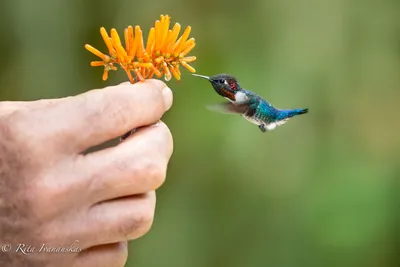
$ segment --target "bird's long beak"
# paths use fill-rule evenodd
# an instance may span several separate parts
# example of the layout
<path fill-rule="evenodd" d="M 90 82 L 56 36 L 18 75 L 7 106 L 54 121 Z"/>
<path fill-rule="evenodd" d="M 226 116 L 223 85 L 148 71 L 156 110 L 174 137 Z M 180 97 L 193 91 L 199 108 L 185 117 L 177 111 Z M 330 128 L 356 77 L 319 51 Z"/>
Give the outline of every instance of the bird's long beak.
<path fill-rule="evenodd" d="M 210 81 L 210 78 L 207 76 L 196 74 L 191 74 L 194 76 L 200 77 L 206 79 Z"/>

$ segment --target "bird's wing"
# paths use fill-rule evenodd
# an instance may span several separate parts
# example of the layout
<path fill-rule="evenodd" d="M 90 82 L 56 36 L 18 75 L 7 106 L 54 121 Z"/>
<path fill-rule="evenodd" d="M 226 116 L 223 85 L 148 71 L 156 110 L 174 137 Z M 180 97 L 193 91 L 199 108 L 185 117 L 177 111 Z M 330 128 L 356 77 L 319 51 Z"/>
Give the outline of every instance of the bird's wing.
<path fill-rule="evenodd" d="M 230 102 L 226 102 L 222 103 L 219 103 L 205 106 L 209 109 L 209 110 L 221 113 L 230 114 L 242 114 L 246 112 L 249 108 L 249 104 L 246 104 L 236 105 Z"/>

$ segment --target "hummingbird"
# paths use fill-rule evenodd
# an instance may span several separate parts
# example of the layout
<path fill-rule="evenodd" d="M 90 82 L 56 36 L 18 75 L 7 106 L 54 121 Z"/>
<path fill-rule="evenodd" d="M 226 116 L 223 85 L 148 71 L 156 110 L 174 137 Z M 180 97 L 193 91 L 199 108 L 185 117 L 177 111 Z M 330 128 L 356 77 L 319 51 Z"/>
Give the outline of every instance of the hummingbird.
<path fill-rule="evenodd" d="M 227 74 L 218 74 L 210 77 L 196 74 L 192 74 L 192 75 L 206 79 L 210 82 L 216 92 L 227 100 L 229 101 L 207 106 L 211 110 L 223 113 L 232 114 L 239 114 L 248 121 L 258 126 L 262 133 L 263 132 L 270 131 L 283 124 L 293 117 L 302 114 L 308 113 L 308 108 L 286 109 L 279 109 L 274 107 L 266 100 L 259 95 L 249 90 L 242 88 L 234 76 Z"/>

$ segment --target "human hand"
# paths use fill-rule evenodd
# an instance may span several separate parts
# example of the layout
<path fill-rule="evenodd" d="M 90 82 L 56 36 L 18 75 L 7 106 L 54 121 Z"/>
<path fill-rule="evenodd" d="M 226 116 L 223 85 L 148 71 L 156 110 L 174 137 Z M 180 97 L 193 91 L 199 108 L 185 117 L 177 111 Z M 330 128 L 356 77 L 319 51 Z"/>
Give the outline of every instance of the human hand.
<path fill-rule="evenodd" d="M 11 244 L 13 252 L 4 253 L 0 251 L 0 266 L 80 266 L 113 267 L 124 266 L 127 258 L 127 240 L 135 239 L 145 234 L 150 228 L 153 220 L 156 199 L 154 191 L 164 183 L 168 162 L 173 150 L 172 136 L 166 125 L 161 122 L 154 125 L 172 105 L 172 91 L 160 80 L 148 80 L 132 85 L 128 83 L 87 92 L 77 96 L 57 99 L 28 102 L 0 102 L 0 245 Z M 131 129 L 139 128 L 136 132 L 117 146 L 84 155 L 81 153 L 89 148 L 122 135 Z M 68 249 L 72 246 L 77 253 L 45 253 L 43 243 L 47 249 L 60 247 Z"/>

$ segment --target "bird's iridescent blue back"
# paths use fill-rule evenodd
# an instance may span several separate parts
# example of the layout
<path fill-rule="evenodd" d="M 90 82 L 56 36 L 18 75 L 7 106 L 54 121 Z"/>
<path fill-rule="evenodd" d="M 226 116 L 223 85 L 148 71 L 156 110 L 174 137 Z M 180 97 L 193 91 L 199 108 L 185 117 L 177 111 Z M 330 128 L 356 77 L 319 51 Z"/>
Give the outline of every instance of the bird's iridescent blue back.
<path fill-rule="evenodd" d="M 254 115 L 256 118 L 266 122 L 274 122 L 276 119 L 278 115 L 278 110 L 274 107 L 267 101 L 260 96 L 253 92 L 245 89 L 241 89 L 250 97 L 250 109 L 255 111 Z"/>
<path fill-rule="evenodd" d="M 261 97 L 258 103 L 256 111 L 256 117 L 266 122 L 273 122 L 277 119 L 278 111 L 278 110 L 271 105 L 271 104 L 264 100 Z"/>

